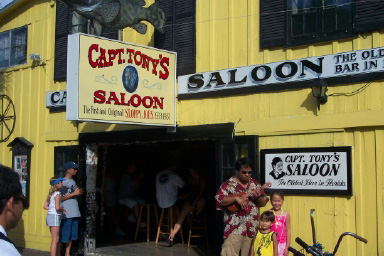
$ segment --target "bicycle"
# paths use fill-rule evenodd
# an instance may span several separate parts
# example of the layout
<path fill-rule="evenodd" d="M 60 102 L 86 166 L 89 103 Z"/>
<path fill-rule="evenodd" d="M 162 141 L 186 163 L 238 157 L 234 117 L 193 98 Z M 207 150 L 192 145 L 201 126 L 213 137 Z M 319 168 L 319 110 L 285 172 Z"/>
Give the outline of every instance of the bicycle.
<path fill-rule="evenodd" d="M 313 244 L 314 245 L 310 246 L 303 241 L 298 237 L 295 240 L 306 252 L 314 256 L 333 256 L 335 255 L 344 236 L 351 236 L 365 243 L 368 243 L 367 239 L 350 232 L 345 232 L 341 234 L 336 244 L 332 253 L 329 252 L 324 250 L 324 248 L 320 243 L 316 241 L 316 237 L 315 230 L 313 214 L 315 210 L 311 208 L 310 212 L 312 231 Z M 305 256 L 304 254 L 291 247 L 287 249 L 295 255 L 293 256 Z"/>

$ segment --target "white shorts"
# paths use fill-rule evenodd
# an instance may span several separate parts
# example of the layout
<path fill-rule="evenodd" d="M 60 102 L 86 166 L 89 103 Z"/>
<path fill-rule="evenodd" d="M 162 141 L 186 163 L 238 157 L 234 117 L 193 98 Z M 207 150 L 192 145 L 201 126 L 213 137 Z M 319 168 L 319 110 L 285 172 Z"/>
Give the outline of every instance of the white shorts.
<path fill-rule="evenodd" d="M 118 202 L 119 204 L 127 206 L 129 209 L 133 209 L 136 204 L 144 204 L 145 202 L 146 201 L 137 196 L 130 196 L 123 199 L 118 200 Z"/>
<path fill-rule="evenodd" d="M 52 214 L 47 214 L 46 221 L 46 225 L 49 226 L 60 226 L 62 217 L 62 215 Z"/>

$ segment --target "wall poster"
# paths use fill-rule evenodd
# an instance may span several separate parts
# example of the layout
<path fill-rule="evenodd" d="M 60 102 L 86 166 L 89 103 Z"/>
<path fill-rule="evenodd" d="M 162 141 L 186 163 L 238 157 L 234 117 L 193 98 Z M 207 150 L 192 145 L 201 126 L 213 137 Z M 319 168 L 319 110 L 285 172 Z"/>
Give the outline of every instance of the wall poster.
<path fill-rule="evenodd" d="M 14 164 L 15 162 L 14 170 L 18 173 L 20 178 L 20 182 L 22 186 L 22 192 L 25 197 L 27 197 L 27 186 L 28 176 L 27 159 L 27 155 L 15 155 L 14 158 Z"/>
<path fill-rule="evenodd" d="M 325 148 L 297 148 L 269 149 L 261 150 L 260 154 L 261 160 L 261 181 L 263 185 L 267 181 L 272 183 L 272 189 L 278 189 L 287 194 L 304 194 L 345 195 L 352 195 L 351 156 L 351 147 L 329 147 Z"/>

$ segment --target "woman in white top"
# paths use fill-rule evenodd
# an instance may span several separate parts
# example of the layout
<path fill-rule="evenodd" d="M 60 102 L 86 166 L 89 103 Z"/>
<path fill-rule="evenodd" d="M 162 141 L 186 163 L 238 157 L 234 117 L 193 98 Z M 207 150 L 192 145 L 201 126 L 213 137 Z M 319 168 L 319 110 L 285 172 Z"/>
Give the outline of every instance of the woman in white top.
<path fill-rule="evenodd" d="M 51 234 L 52 236 L 52 240 L 50 250 L 50 256 L 59 256 L 60 252 L 61 246 L 58 246 L 59 238 L 59 233 L 62 214 L 66 212 L 62 206 L 61 199 L 61 195 L 59 191 L 62 187 L 62 183 L 65 178 L 61 178 L 53 177 L 50 181 L 51 187 L 48 194 L 47 198 L 44 204 L 44 209 L 48 210 L 46 221 L 46 225 L 50 227 Z"/>

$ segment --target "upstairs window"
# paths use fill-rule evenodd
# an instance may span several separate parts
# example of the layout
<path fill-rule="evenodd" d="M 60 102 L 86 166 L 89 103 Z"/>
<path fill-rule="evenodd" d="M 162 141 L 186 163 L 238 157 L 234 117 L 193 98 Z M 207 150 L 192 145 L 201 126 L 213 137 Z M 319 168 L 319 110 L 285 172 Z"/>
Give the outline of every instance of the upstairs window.
<path fill-rule="evenodd" d="M 362 32 L 368 32 L 384 28 L 384 0 L 296 0 L 260 0 L 260 47 L 261 49 L 277 46 L 282 46 L 286 47 L 309 44 L 319 42 L 355 37 Z"/>
<path fill-rule="evenodd" d="M 22 64 L 26 64 L 27 58 L 27 30 L 28 32 L 27 26 L 23 27 L 4 32 L 0 33 L 0 68 L 5 68 Z"/>
<path fill-rule="evenodd" d="M 292 45 L 315 42 L 348 37 L 352 35 L 353 22 L 352 15 L 352 0 L 288 0 L 288 32 L 288 44 Z"/>

